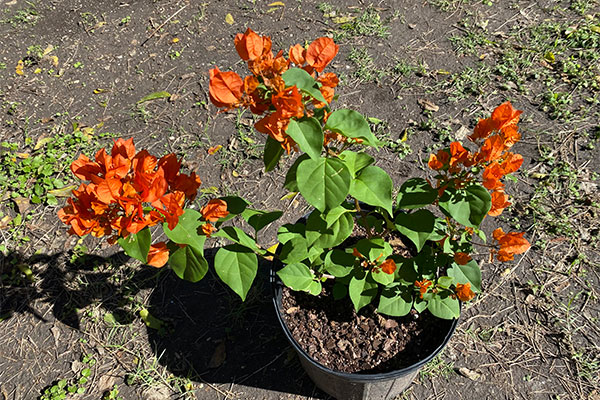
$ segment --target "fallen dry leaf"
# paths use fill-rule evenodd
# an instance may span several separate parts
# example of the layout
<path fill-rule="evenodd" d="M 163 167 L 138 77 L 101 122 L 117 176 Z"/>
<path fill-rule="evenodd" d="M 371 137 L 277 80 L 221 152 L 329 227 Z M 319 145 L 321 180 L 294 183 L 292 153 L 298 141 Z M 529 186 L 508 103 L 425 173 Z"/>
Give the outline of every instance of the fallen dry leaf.
<path fill-rule="evenodd" d="M 426 110 L 434 112 L 436 112 L 439 110 L 439 106 L 438 106 L 434 103 L 428 100 L 424 99 L 418 99 L 417 101 L 419 105 Z"/>
<path fill-rule="evenodd" d="M 462 367 L 458 369 L 459 374 L 472 380 L 475 381 L 481 378 L 481 374 L 477 372 L 464 367 Z"/>
<path fill-rule="evenodd" d="M 9 215 L 5 215 L 1 220 L 0 218 L 0 230 L 2 230 L 8 228 L 10 223 L 12 220 L 12 219 Z"/>
<path fill-rule="evenodd" d="M 221 366 L 224 362 L 226 358 L 226 351 L 225 342 L 221 341 L 217 346 L 209 362 L 208 367 L 209 368 L 217 368 Z"/>
<path fill-rule="evenodd" d="M 19 213 L 23 215 L 28 211 L 31 205 L 31 204 L 28 198 L 20 197 L 15 197 L 17 198 L 13 198 L 13 201 L 17 207 Z"/>
<path fill-rule="evenodd" d="M 225 22 L 230 25 L 231 25 L 235 22 L 233 16 L 229 13 L 228 13 L 225 18 Z"/>
<path fill-rule="evenodd" d="M 104 375 L 99 378 L 97 385 L 97 391 L 101 393 L 102 393 L 113 388 L 113 387 L 116 382 L 116 377 L 111 375 Z"/>

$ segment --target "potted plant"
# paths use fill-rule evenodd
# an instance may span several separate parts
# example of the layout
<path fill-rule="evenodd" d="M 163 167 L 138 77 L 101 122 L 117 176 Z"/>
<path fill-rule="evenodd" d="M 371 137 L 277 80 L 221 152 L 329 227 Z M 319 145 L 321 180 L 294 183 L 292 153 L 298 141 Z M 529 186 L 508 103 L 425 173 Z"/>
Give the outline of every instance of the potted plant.
<path fill-rule="evenodd" d="M 274 55 L 270 38 L 249 30 L 235 37 L 235 48 L 252 73 L 244 78 L 231 71 L 210 70 L 210 100 L 223 111 L 244 106 L 260 117 L 254 128 L 267 135 L 264 151 L 265 171 L 276 169 L 283 154 L 300 153 L 285 175 L 284 187 L 300 194 L 313 209 L 304 219 L 279 227 L 277 249 L 260 247 L 256 238 L 261 229 L 281 217 L 283 212 L 256 210 L 240 197 L 212 199 L 198 211 L 184 205 L 193 198 L 201 182 L 196 175 L 180 173 L 180 163 L 172 153 L 159 159 L 143 151 L 136 153 L 132 140 L 117 140 L 110 155 L 101 149 L 93 161 L 82 155 L 70 168 L 78 178 L 91 182 L 81 186 L 58 215 L 75 234 L 112 235 L 109 240 L 119 243 L 128 255 L 157 268 L 168 263 L 179 277 L 195 282 L 203 278 L 209 268 L 203 250 L 209 237 L 225 238 L 231 243 L 217 250 L 214 263 L 216 274 L 244 300 L 258 271 L 258 257 L 273 258 L 274 299 L 281 324 L 309 375 L 325 391 L 340 399 L 392 398 L 410 384 L 419 367 L 434 356 L 448 342 L 460 313 L 460 303 L 470 301 L 481 289 L 481 270 L 471 256 L 478 241 L 500 261 L 507 261 L 530 248 L 522 233 L 504 233 L 500 227 L 494 231 L 491 245 L 479 225 L 488 216 L 498 216 L 509 204 L 502 178 L 515 172 L 524 160 L 509 150 L 520 138 L 517 128 L 520 113 L 507 102 L 495 109 L 491 116 L 478 122 L 471 137 L 473 152 L 457 141 L 431 155 L 428 164 L 433 172 L 432 180 L 411 177 L 398 188 L 395 200 L 392 180 L 366 150 L 379 146 L 363 115 L 351 109 L 330 109 L 339 80 L 335 74 L 323 71 L 339 51 L 332 38 L 320 37 L 305 47 L 298 44 Z M 152 244 L 150 226 L 160 225 L 169 241 Z M 417 349 L 408 361 L 394 354 L 402 348 Z M 226 222 L 240 216 L 251 229 L 245 230 Z M 327 318 L 344 313 L 346 322 Z"/>

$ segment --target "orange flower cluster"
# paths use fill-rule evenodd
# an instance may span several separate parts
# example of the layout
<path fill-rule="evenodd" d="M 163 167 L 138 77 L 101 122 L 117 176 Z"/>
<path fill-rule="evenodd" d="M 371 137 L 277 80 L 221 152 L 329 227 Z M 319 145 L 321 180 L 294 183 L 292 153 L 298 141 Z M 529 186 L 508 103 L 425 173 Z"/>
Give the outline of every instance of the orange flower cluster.
<path fill-rule="evenodd" d="M 383 272 L 390 275 L 394 273 L 397 268 L 397 267 L 393 259 L 387 259 L 378 267 L 382 269 L 380 270 Z"/>
<path fill-rule="evenodd" d="M 465 265 L 472 260 L 471 256 L 466 253 L 462 252 L 456 252 L 453 257 L 455 262 L 460 265 Z"/>
<path fill-rule="evenodd" d="M 462 284 L 458 283 L 457 285 L 456 283 L 456 288 L 455 293 L 459 300 L 464 302 L 469 301 L 474 298 L 475 294 L 471 289 L 470 284 L 471 283 Z"/>
<path fill-rule="evenodd" d="M 383 253 L 379 255 L 375 261 L 371 262 L 364 257 L 358 250 L 357 248 L 353 248 L 352 254 L 356 257 L 362 260 L 360 264 L 364 268 L 371 271 L 376 272 L 380 270 L 385 273 L 391 275 L 396 271 L 397 267 L 396 262 L 392 259 L 387 259 L 377 266 L 379 260 L 383 255 Z"/>
<path fill-rule="evenodd" d="M 505 175 L 513 173 L 519 169 L 523 162 L 523 156 L 509 151 L 514 144 L 520 140 L 520 136 L 517 125 L 522 111 L 514 109 L 510 102 L 505 102 L 496 108 L 489 118 L 479 120 L 473 134 L 468 137 L 471 141 L 480 143 L 480 151 L 472 153 L 467 150 L 458 142 L 451 143 L 449 149 L 440 150 L 435 154 L 431 154 L 428 165 L 432 169 L 438 171 L 442 174 L 438 182 L 440 194 L 451 184 L 458 188 L 462 187 L 472 179 L 472 168 L 477 167 L 483 170 L 482 179 L 483 186 L 491 192 L 491 201 L 492 205 L 488 215 L 497 216 L 501 214 L 505 208 L 511 205 L 504 191 L 504 185 L 501 180 Z M 520 254 L 527 250 L 530 245 L 527 240 L 523 238 L 523 233 L 511 233 L 505 234 L 500 228 L 493 232 L 494 238 L 500 243 L 500 249 L 497 253 L 497 259 L 501 261 L 514 260 L 514 254 Z M 471 258 L 464 253 L 456 253 L 454 257 L 455 261 L 460 264 L 466 264 Z"/>
<path fill-rule="evenodd" d="M 201 209 L 201 213 L 205 221 L 207 221 L 202 227 L 203 232 L 208 238 L 217 229 L 210 222 L 216 222 L 218 219 L 226 217 L 229 213 L 227 210 L 227 204 L 225 201 L 218 199 L 211 199 L 208 204 Z"/>
<path fill-rule="evenodd" d="M 428 291 L 428 289 L 433 283 L 432 281 L 425 279 L 421 280 L 423 281 L 415 281 L 415 285 L 418 289 L 419 287 L 420 294 L 420 298 L 423 299 L 423 295 Z"/>
<path fill-rule="evenodd" d="M 212 104 L 226 110 L 238 107 L 250 108 L 252 113 L 260 115 L 268 111 L 270 112 L 255 124 L 256 130 L 269 136 L 280 143 L 288 154 L 297 145 L 285 132 L 291 118 L 301 118 L 306 114 L 305 104 L 308 99 L 301 94 L 296 86 L 286 87 L 282 75 L 292 64 L 303 69 L 313 76 L 319 73 L 317 80 L 320 84 L 320 90 L 327 103 L 331 102 L 334 96 L 334 89 L 340 81 L 334 73 L 320 74 L 336 55 L 339 48 L 330 38 L 322 37 L 315 40 L 305 50 L 299 43 L 289 48 L 287 60 L 282 51 L 273 55 L 271 37 L 259 35 L 249 28 L 245 33 L 236 35 L 234 41 L 235 47 L 241 59 L 246 61 L 252 74 L 243 79 L 234 71 L 222 72 L 216 67 L 209 72 L 210 76 L 209 94 Z M 313 101 L 313 105 L 318 108 L 325 107 L 325 103 Z"/>
<path fill-rule="evenodd" d="M 180 173 L 180 163 L 173 153 L 158 159 L 144 150 L 136 152 L 133 140 L 117 139 L 109 155 L 104 149 L 97 152 L 94 162 L 83 154 L 71 164 L 71 171 L 80 179 L 89 183 L 82 183 L 77 190 L 73 190 L 73 198 L 68 198 L 68 204 L 58 212 L 59 219 L 70 227 L 69 233 L 80 236 L 91 234 L 96 237 L 110 236 L 109 241 L 113 243 L 118 239 L 138 232 L 144 228 L 166 221 L 170 229 L 174 228 L 183 212 L 183 206 L 186 199 L 193 200 L 201 183 L 200 179 L 194 172 L 190 175 Z M 165 264 L 168 257 L 168 251 L 164 242 L 152 246 L 148 258 L 148 263 L 157 267 Z"/>
<path fill-rule="evenodd" d="M 451 143 L 449 150 L 439 150 L 437 154 L 431 154 L 428 166 L 437 171 L 446 171 L 450 174 L 462 176 L 454 180 L 454 184 L 459 187 L 470 179 L 468 171 L 475 166 L 483 169 L 483 186 L 491 191 L 492 207 L 488 214 L 492 216 L 499 216 L 505 208 L 511 205 L 504 191 L 504 185 L 501 181 L 504 176 L 513 173 L 519 169 L 523 162 L 522 156 L 508 151 L 520 138 L 517 125 L 521 111 L 513 109 L 511 102 L 505 102 L 496 108 L 490 117 L 479 121 L 469 139 L 475 142 L 481 141 L 481 146 L 478 152 L 472 153 L 468 151 L 458 142 Z"/>
<path fill-rule="evenodd" d="M 493 231 L 493 238 L 500 244 L 500 248 L 496 255 L 497 259 L 500 261 L 507 261 L 514 260 L 514 254 L 521 254 L 528 250 L 530 246 L 529 242 L 523 238 L 524 232 L 518 233 L 514 232 L 504 233 L 501 227 Z"/>

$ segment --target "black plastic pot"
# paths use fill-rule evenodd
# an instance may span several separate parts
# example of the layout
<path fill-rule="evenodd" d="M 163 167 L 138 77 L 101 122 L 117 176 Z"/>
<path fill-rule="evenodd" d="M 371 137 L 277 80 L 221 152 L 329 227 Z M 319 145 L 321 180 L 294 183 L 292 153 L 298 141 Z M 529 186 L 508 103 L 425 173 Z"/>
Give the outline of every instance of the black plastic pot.
<path fill-rule="evenodd" d="M 429 355 L 415 364 L 405 368 L 384 373 L 371 374 L 359 373 L 347 373 L 331 370 L 312 359 L 300 346 L 293 337 L 284 320 L 282 313 L 282 292 L 284 285 L 275 273 L 277 263 L 273 263 L 270 273 L 270 280 L 273 291 L 273 301 L 278 319 L 285 335 L 297 354 L 305 371 L 320 389 L 339 400 L 387 400 L 393 398 L 405 390 L 412 382 L 421 367 L 435 357 L 447 344 L 454 332 L 458 322 L 457 318 L 451 323 L 442 343 Z"/>

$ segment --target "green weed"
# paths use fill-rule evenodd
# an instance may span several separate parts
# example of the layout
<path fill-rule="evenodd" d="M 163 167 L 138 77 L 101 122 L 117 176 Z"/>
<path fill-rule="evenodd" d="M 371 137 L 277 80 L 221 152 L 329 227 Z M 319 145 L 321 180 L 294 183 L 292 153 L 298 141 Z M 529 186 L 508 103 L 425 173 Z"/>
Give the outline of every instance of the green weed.
<path fill-rule="evenodd" d="M 543 96 L 541 106 L 540 104 L 540 109 L 548 114 L 551 119 L 569 120 L 572 116 L 572 113 L 569 107 L 573 103 L 572 94 L 565 92 L 555 92 L 549 89 Z"/>
<path fill-rule="evenodd" d="M 449 100 L 455 102 L 466 98 L 470 96 L 479 96 L 483 94 L 490 82 L 491 76 L 491 68 L 484 64 L 479 64 L 476 69 L 468 67 L 458 74 L 454 74 L 449 84 L 450 86 Z"/>
<path fill-rule="evenodd" d="M 364 82 L 371 82 L 380 79 L 384 74 L 384 72 L 376 69 L 373 59 L 366 48 L 352 48 L 347 58 L 354 64 L 356 69 L 354 73 L 355 77 Z"/>
<path fill-rule="evenodd" d="M 106 391 L 103 395 L 101 400 L 123 400 L 123 397 L 119 396 L 119 393 L 118 386 L 115 384 L 111 390 Z"/>
<path fill-rule="evenodd" d="M 426 379 L 432 379 L 438 377 L 442 377 L 448 379 L 454 372 L 454 366 L 452 362 L 447 362 L 443 359 L 441 354 L 439 354 L 423 367 L 419 372 L 420 380 L 423 381 Z"/>
<path fill-rule="evenodd" d="M 90 136 L 77 128 L 72 134 L 66 135 L 62 132 L 46 138 L 40 138 L 35 144 L 31 142 L 31 138 L 25 142 L 30 151 L 25 151 L 18 144 L 4 141 L 0 143 L 0 196 L 8 195 L 13 198 L 21 197 L 26 198 L 33 204 L 39 204 L 58 205 L 57 195 L 62 195 L 61 190 L 66 187 L 67 181 L 61 175 L 68 167 L 76 155 L 82 148 L 90 146 Z M 69 193 L 71 188 L 67 188 Z"/>
<path fill-rule="evenodd" d="M 36 24 L 41 16 L 38 12 L 36 8 L 36 4 L 30 1 L 26 1 L 27 6 L 21 9 L 16 12 L 11 16 L 4 19 L 0 20 L 1 23 L 6 23 L 10 24 L 14 28 L 21 26 L 25 26 L 29 25 L 32 26 Z"/>
<path fill-rule="evenodd" d="M 349 22 L 345 23 L 340 26 L 341 32 L 337 34 L 337 38 L 334 35 L 334 39 L 342 39 L 349 37 L 368 36 L 373 36 L 383 38 L 389 37 L 389 26 L 385 24 L 378 12 L 373 7 L 367 7 L 364 12 Z"/>

